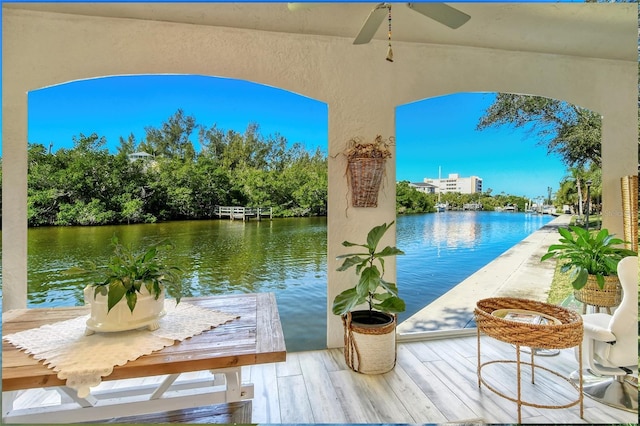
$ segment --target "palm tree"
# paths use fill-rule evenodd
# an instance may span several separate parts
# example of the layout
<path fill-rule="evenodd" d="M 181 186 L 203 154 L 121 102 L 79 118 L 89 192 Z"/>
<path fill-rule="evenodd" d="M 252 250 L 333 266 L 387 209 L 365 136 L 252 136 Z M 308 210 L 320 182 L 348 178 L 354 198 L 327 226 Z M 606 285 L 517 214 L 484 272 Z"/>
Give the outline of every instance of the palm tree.
<path fill-rule="evenodd" d="M 585 200 L 586 192 L 586 182 L 590 180 L 591 182 L 590 198 L 598 199 L 601 194 L 601 169 L 596 165 L 591 163 L 588 170 L 581 166 L 571 167 L 569 170 L 569 175 L 565 176 L 561 182 L 557 197 L 558 201 L 564 203 L 574 205 L 577 203 L 579 217 L 582 217 L 584 213 L 584 207 L 587 201 L 591 204 L 591 200 Z"/>

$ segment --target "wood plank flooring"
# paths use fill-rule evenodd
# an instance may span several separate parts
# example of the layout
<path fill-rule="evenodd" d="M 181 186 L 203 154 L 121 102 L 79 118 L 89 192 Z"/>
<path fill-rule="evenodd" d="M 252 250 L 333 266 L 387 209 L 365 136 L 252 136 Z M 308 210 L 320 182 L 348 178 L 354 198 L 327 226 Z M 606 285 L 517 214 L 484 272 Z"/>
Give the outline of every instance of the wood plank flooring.
<path fill-rule="evenodd" d="M 394 370 L 382 375 L 362 375 L 349 370 L 344 361 L 341 349 L 288 353 L 286 362 L 260 365 L 243 368 L 243 381 L 255 383 L 252 423 L 487 423 L 517 423 L 517 403 L 500 397 L 485 387 L 478 388 L 476 335 L 469 336 L 425 341 L 400 343 L 398 347 L 398 362 Z M 612 408 L 584 397 L 584 419 L 579 418 L 579 406 L 562 409 L 522 407 L 522 422 L 544 424 L 611 423 L 638 423 L 636 414 Z M 523 399 L 538 404 L 562 404 L 577 398 L 577 391 L 564 380 L 536 368 L 536 384 L 531 386 L 529 369 L 523 368 Z M 515 364 L 499 363 L 482 368 L 483 378 L 506 394 L 515 395 Z M 566 376 L 578 367 L 572 349 L 551 357 L 536 356 L 536 364 L 550 368 Z M 483 362 L 494 359 L 515 359 L 515 349 L 509 345 L 483 336 L 481 345 Z M 17 401 L 22 408 L 56 400 L 53 391 L 32 390 L 23 393 Z M 209 422 L 219 421 L 219 412 L 213 410 Z M 172 422 L 180 423 L 187 420 L 177 415 L 170 418 Z M 200 421 L 207 422 L 206 414 L 200 413 Z M 106 382 L 102 385 L 117 386 L 117 382 Z M 529 354 L 523 354 L 522 361 L 529 361 Z"/>

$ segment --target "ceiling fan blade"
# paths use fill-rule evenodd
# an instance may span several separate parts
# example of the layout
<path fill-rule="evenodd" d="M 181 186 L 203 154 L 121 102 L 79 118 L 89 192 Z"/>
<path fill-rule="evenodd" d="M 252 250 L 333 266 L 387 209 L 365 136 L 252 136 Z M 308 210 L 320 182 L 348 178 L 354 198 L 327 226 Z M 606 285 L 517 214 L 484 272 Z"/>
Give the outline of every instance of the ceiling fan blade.
<path fill-rule="evenodd" d="M 381 3 L 372 10 L 361 28 L 353 43 L 354 45 L 368 43 L 374 36 L 388 12 L 388 8 L 385 3 Z"/>
<path fill-rule="evenodd" d="M 460 27 L 470 19 L 471 16 L 443 3 L 408 3 L 408 7 L 436 21 L 453 29 Z"/>

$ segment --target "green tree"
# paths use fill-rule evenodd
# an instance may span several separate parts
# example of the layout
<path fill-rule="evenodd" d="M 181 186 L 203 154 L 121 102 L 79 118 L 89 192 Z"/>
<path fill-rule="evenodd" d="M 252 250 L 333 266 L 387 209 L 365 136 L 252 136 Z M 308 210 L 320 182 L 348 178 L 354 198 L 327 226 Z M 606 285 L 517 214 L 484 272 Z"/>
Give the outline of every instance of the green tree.
<path fill-rule="evenodd" d="M 591 162 L 601 165 L 601 118 L 599 114 L 562 101 L 543 97 L 503 93 L 499 93 L 494 102 L 480 119 L 476 129 L 481 130 L 494 126 L 512 126 L 516 128 L 524 128 L 537 136 L 540 144 L 546 145 L 549 154 L 557 154 L 568 167 L 577 166 L 583 166 Z"/>
<path fill-rule="evenodd" d="M 192 160 L 195 156 L 195 149 L 189 138 L 196 127 L 196 122 L 194 116 L 185 116 L 183 109 L 178 109 L 176 113 L 169 118 L 160 128 L 156 128 L 149 126 L 145 128 L 146 134 L 146 140 L 139 145 L 140 150 L 156 156 L 161 156 L 169 158 L 175 157 L 187 160 Z"/>
<path fill-rule="evenodd" d="M 560 184 L 560 188 L 556 196 L 556 203 L 561 204 L 566 204 L 572 206 L 579 216 L 583 216 L 587 203 L 591 206 L 598 206 L 601 195 L 602 182 L 601 169 L 592 164 L 588 170 L 583 167 L 570 167 L 569 174 L 564 177 Z M 591 182 L 589 192 L 587 189 L 587 181 Z M 587 191 L 591 198 L 587 200 Z"/>
<path fill-rule="evenodd" d="M 126 156 L 135 152 L 137 145 L 135 136 L 132 132 L 126 140 L 121 136 L 119 139 L 119 145 L 117 148 L 118 155 L 119 154 Z"/>
<path fill-rule="evenodd" d="M 261 135 L 257 124 L 250 124 L 244 133 L 232 131 L 225 132 L 215 126 L 208 129 L 197 124 L 194 117 L 187 117 L 179 110 L 157 129 L 147 128 L 147 140 L 137 143 L 134 134 L 120 138 L 116 154 L 111 154 L 106 148 L 106 139 L 95 134 L 73 137 L 73 147 L 50 154 L 42 144 L 29 144 L 29 177 L 28 212 L 30 225 L 61 225 L 150 222 L 166 220 L 211 218 L 215 205 L 273 206 L 276 216 L 324 215 L 327 210 L 327 157 L 319 150 L 310 154 L 299 142 L 290 146 L 286 139 L 278 134 L 266 138 Z M 195 128 L 199 128 L 198 137 L 202 151 L 196 156 L 189 137 Z M 144 151 L 154 155 L 153 159 L 130 161 L 127 155 L 137 151 Z"/>
<path fill-rule="evenodd" d="M 411 213 L 435 212 L 435 197 L 431 194 L 426 194 L 417 190 L 416 188 L 410 186 L 409 181 L 401 181 L 396 184 L 396 210 L 398 214 Z"/>
<path fill-rule="evenodd" d="M 57 172 L 57 168 L 43 145 L 39 144 L 28 144 L 28 177 L 27 175 L 28 189 L 27 220 L 30 226 L 46 225 L 54 223 L 58 208 L 59 198 L 63 195 L 63 191 L 58 185 L 56 177 Z"/>

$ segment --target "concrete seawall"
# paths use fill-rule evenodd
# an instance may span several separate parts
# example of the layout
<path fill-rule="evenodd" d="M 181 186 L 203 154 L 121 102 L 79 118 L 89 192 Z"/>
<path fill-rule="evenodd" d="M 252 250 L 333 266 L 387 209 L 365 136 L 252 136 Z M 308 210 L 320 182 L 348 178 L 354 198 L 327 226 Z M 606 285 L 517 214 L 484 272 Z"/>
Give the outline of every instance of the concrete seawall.
<path fill-rule="evenodd" d="M 427 332 L 459 329 L 476 326 L 473 320 L 473 311 L 478 300 L 490 297 L 516 297 L 542 301 L 546 301 L 553 277 L 555 266 L 555 261 L 540 262 L 540 258 L 546 253 L 549 246 L 557 242 L 559 238 L 558 228 L 567 226 L 570 222 L 571 215 L 561 215 L 524 239 L 414 315 L 400 324 L 397 330 L 400 335 L 408 335 Z"/>

